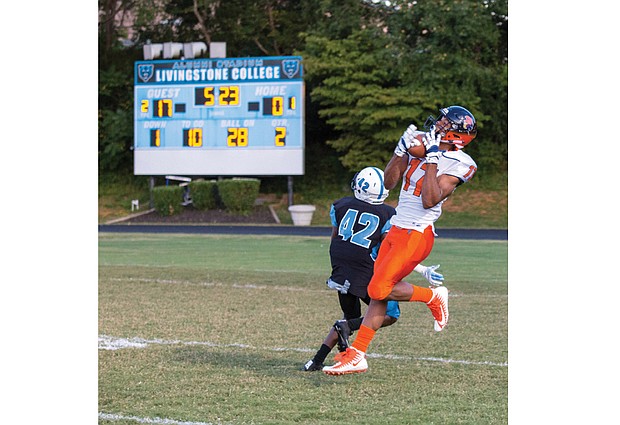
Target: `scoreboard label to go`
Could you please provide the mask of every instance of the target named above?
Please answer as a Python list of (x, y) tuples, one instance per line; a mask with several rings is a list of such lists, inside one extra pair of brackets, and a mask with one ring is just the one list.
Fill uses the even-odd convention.
[(176, 174), (198, 176), (241, 175), (304, 175), (305, 121), (302, 57), (286, 57), (233, 58), (144, 61), (135, 63), (134, 98), (134, 174), (139, 175), (157, 175)]

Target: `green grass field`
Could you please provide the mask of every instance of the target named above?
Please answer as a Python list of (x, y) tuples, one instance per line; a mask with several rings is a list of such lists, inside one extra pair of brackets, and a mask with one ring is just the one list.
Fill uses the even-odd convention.
[[(340, 317), (336, 292), (326, 288), (325, 281), (329, 274), (328, 238), (292, 237), (128, 234), (99, 234), (99, 424), (163, 423), (192, 425), (217, 424), (503, 424), (508, 422), (508, 332), (507, 241), (438, 240), (426, 264), (440, 264), (450, 292), (450, 323), (442, 333), (434, 333), (431, 312), (421, 303), (402, 303), (399, 323), (379, 331), (368, 352), (369, 371), (363, 374), (336, 377), (317, 372), (300, 372), (300, 367), (313, 356), (333, 322)], [(415, 273), (409, 281), (422, 285), (426, 282)]]

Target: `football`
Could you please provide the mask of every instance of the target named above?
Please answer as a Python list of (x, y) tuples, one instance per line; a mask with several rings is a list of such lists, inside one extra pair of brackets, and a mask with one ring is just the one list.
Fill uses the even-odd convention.
[(426, 154), (426, 150), (424, 145), (423, 140), (424, 133), (421, 133), (414, 136), (416, 140), (420, 141), (420, 145), (416, 146), (412, 146), (412, 147), (408, 149), (409, 154), (415, 157), (420, 158), (424, 158)]

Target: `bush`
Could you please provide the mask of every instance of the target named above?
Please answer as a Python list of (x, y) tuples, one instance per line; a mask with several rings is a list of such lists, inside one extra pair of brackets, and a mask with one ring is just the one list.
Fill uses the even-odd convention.
[(207, 210), (216, 208), (217, 204), (217, 182), (213, 180), (208, 181), (202, 180), (194, 181), (189, 183), (189, 188), (193, 206), (197, 209), (202, 210)]
[(217, 181), (217, 189), (221, 200), (225, 208), (229, 211), (236, 214), (247, 215), (252, 211), (255, 201), (259, 194), (260, 180), (249, 178), (235, 178), (231, 179)]
[(168, 216), (180, 213), (182, 206), (184, 188), (175, 184), (174, 186), (158, 186), (153, 188), (153, 201), (155, 210), (162, 216)]

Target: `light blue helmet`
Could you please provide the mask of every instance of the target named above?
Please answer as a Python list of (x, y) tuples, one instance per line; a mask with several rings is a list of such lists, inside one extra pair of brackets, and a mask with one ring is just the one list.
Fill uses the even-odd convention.
[(381, 169), (374, 167), (366, 167), (357, 173), (354, 177), (351, 183), (351, 188), (353, 191), (356, 198), (369, 204), (378, 205), (382, 204), (389, 194), (389, 190), (386, 189), (384, 185), (384, 173)]

